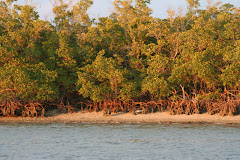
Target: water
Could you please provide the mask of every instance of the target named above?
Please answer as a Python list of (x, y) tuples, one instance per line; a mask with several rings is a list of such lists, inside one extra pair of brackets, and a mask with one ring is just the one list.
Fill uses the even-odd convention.
[(116, 159), (129, 160), (133, 159), (142, 160), (148, 159), (155, 160), (165, 159), (178, 160), (197, 160), (202, 159), (217, 160), (221, 159), (240, 160), (240, 125), (234, 125), (180, 124), (129, 124), (0, 124), (0, 159), (3, 160), (35, 160), (39, 159), (60, 160), (76, 160), (80, 159), (85, 160), (106, 159), (112, 160)]

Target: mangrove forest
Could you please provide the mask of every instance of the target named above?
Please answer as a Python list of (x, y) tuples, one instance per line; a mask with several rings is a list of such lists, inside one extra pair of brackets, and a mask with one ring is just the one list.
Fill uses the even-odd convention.
[(188, 5), (186, 10), (167, 10), (168, 17), (163, 19), (152, 16), (152, 10), (149, 6), (151, 0), (117, 0), (113, 1), (114, 9), (109, 16), (96, 19), (89, 17), (88, 10), (94, 2), (90, 0), (77, 0), (73, 3), (68, 3), (63, 0), (51, 0), (53, 16), (51, 20), (41, 20), (35, 6), (28, 3), (18, 4), (16, 0), (5, 0), (0, 2), (0, 116), (18, 116), (35, 117), (44, 116), (47, 110), (58, 109), (70, 113), (78, 111), (88, 112), (97, 111), (102, 111), (106, 114), (121, 112), (128, 112), (132, 113), (141, 112), (145, 114), (159, 112), (169, 112), (169, 114), (200, 114), (204, 113), (224, 115), (235, 115), (240, 113), (240, 8), (229, 3), (213, 2), (209, 0), (205, 8), (200, 6), (199, 0), (186, 0)]

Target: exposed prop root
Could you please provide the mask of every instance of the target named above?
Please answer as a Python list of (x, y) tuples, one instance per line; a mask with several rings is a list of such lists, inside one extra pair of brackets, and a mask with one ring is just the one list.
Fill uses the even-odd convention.
[(17, 115), (20, 110), (22, 106), (22, 105), (19, 101), (11, 100), (7, 100), (0, 104), (0, 115), (7, 116), (13, 116)]
[(66, 106), (62, 101), (57, 105), (57, 108), (62, 109), (64, 113), (65, 110), (68, 114), (74, 113), (75, 111), (75, 107), (71, 105), (70, 104), (68, 101)]
[(22, 116), (29, 117), (37, 117), (41, 116), (39, 117), (44, 117), (45, 113), (45, 108), (39, 103), (29, 103), (25, 104), (22, 110)]
[(57, 104), (43, 105), (43, 103), (33, 102), (27, 102), (12, 100), (11, 102), (10, 100), (0, 103), (0, 116), (14, 116), (37, 117), (44, 117), (46, 108), (51, 109), (61, 109), (62, 113), (73, 113), (77, 110), (84, 112), (96, 112), (103, 111), (103, 115), (106, 116), (116, 113), (121, 112), (126, 113), (128, 112), (134, 114), (146, 114), (158, 112), (168, 111), (172, 115), (180, 114), (184, 114), (188, 115), (205, 113), (206, 112), (211, 115), (214, 114), (218, 114), (222, 116), (239, 114), (240, 110), (240, 100), (230, 99), (214, 101), (212, 100), (181, 99), (173, 101), (169, 100), (152, 101), (144, 102), (135, 102), (134, 100), (124, 101), (116, 99), (114, 100), (107, 100), (99, 102), (94, 102), (89, 100), (85, 101), (75, 104), (71, 104), (67, 101), (65, 104), (61, 101)]

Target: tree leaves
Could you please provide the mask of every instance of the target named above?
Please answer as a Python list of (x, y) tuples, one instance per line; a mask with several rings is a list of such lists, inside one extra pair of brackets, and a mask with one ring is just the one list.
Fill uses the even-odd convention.
[(179, 15), (174, 11), (169, 12), (169, 19), (159, 19), (151, 16), (152, 11), (149, 7), (151, 0), (114, 0), (115, 11), (108, 17), (102, 17), (97, 21), (90, 18), (87, 11), (94, 2), (90, 0), (78, 0), (74, 6), (61, 0), (57, 0), (53, 8), (54, 22), (40, 20), (35, 7), (28, 5), (14, 5), (13, 1), (0, 1), (0, 79), (0, 99), (19, 99), (33, 101), (44, 101), (74, 98), (82, 98), (100, 101), (117, 99), (126, 100), (135, 99), (139, 100), (146, 96), (156, 101), (165, 98), (182, 96), (181, 91), (190, 96), (197, 95), (201, 97), (216, 97), (225, 89), (239, 90), (240, 79), (239, 75), (240, 69), (240, 27), (239, 10), (230, 4), (209, 4), (206, 9), (200, 9), (198, 0), (187, 0), (188, 10), (186, 14), (180, 13)]

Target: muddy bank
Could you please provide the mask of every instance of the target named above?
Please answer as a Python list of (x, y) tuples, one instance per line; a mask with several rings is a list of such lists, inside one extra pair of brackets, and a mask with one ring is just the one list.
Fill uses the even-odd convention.
[(236, 116), (224, 116), (204, 114), (182, 115), (170, 115), (169, 113), (165, 112), (154, 113), (148, 114), (144, 114), (134, 115), (130, 113), (122, 113), (112, 114), (108, 116), (104, 116), (103, 112), (93, 112), (91, 113), (87, 112), (81, 113), (83, 112), (77, 112), (79, 113), (65, 114), (54, 115), (47, 117), (40, 118), (18, 117), (0, 117), (0, 123), (85, 123), (83, 122), (92, 123), (203, 123), (226, 124), (240, 124), (240, 115)]

